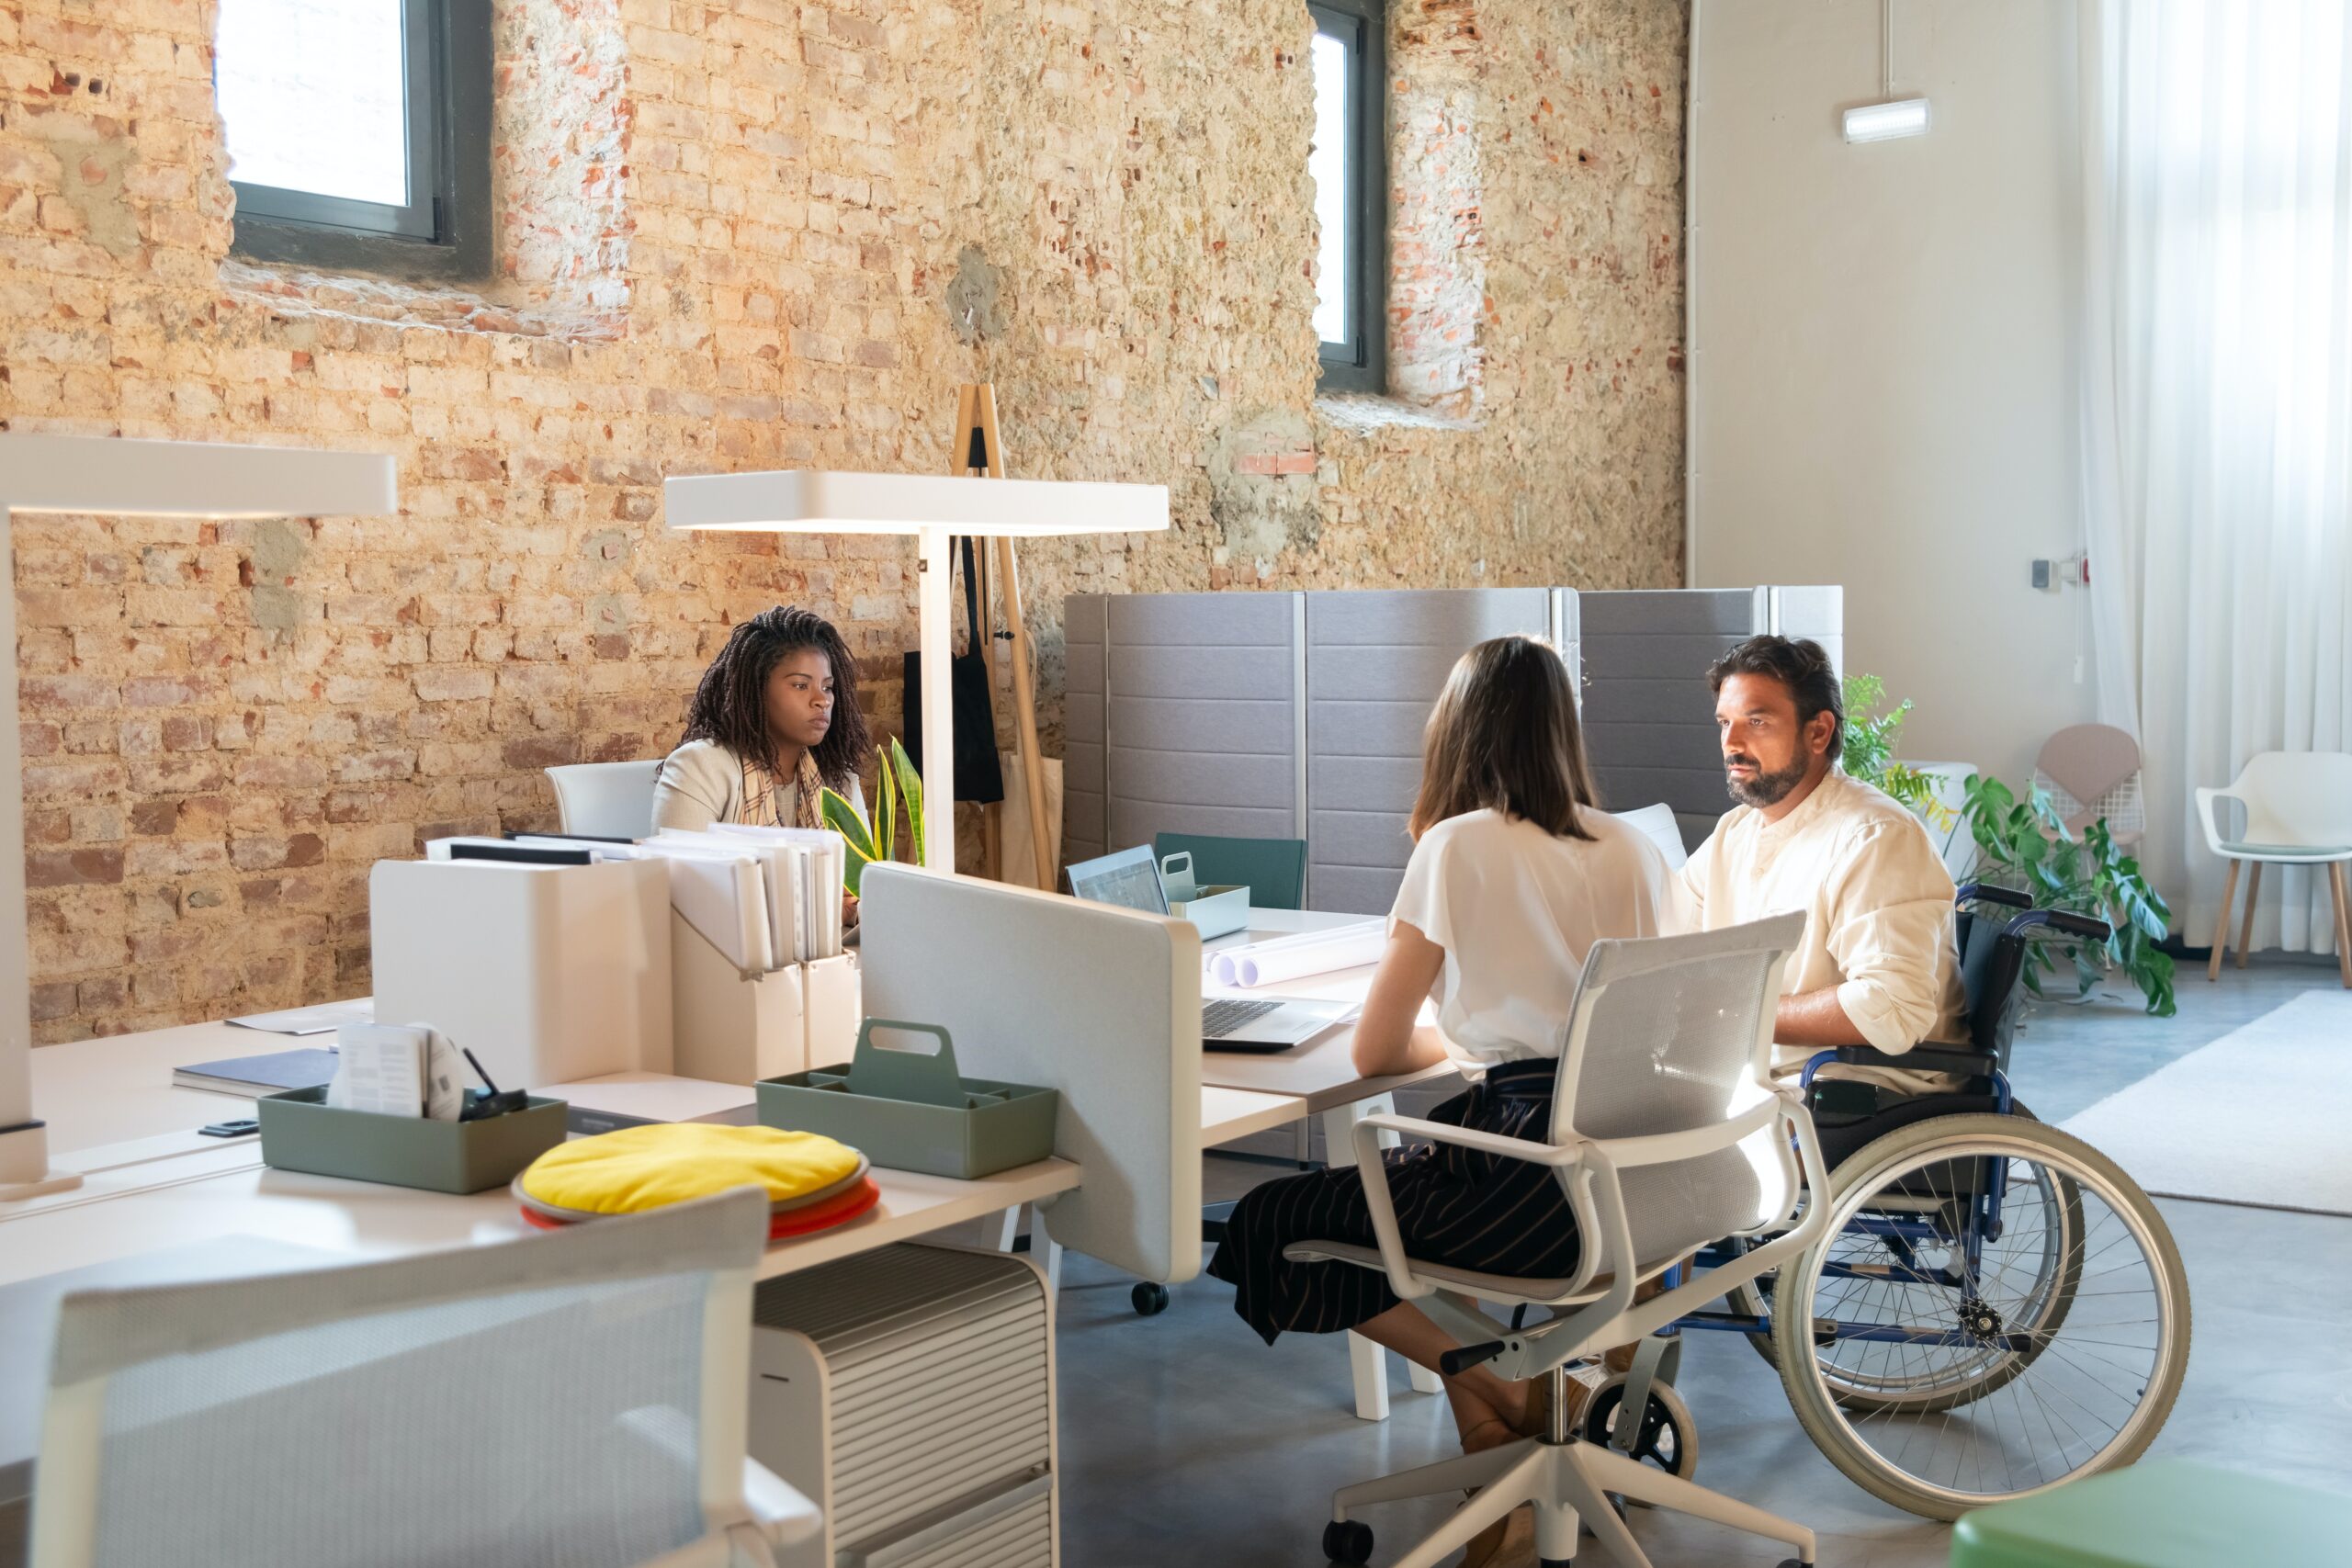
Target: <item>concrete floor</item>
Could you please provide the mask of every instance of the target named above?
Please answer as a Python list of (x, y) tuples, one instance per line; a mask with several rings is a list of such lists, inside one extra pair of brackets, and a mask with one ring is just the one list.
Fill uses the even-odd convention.
[[(1322, 1562), (1318, 1540), (1332, 1487), (1456, 1452), (1442, 1396), (1411, 1394), (1397, 1367), (1389, 1421), (1372, 1425), (1353, 1418), (1345, 1352), (1339, 1341), (1289, 1336), (1270, 1351), (1231, 1314), (1229, 1290), (1205, 1278), (1178, 1288), (1169, 1312), (1149, 1321), (1132, 1315), (1126, 1278), (1073, 1258), (1060, 1307), (1064, 1562), (1075, 1568), (1209, 1563), (1216, 1568), (1292, 1568)], [(2152, 1450), (2352, 1494), (2352, 1220), (2181, 1201), (2161, 1204), (2186, 1260), (2195, 1311), (2189, 1374), (2170, 1421)], [(1733, 1337), (1692, 1335), (1679, 1383), (1700, 1422), (1702, 1483), (1809, 1523), (1820, 1535), (1824, 1568), (1940, 1568), (1950, 1531), (1882, 1505), (1831, 1468), (1796, 1426), (1775, 1372)], [(2183, 968), (2177, 1017), (2154, 1021), (2120, 994), (2037, 1010), (2017, 1044), (2018, 1093), (2046, 1120), (2059, 1121), (2312, 987), (2337, 984), (2334, 965), (2275, 959), (2207, 985), (2200, 969)], [(1633, 1527), (1659, 1568), (1771, 1565), (1782, 1551), (1713, 1527), (1645, 1514)], [(1374, 1516), (1376, 1565), (1442, 1514), (1446, 1504), (1390, 1506)], [(1209, 1188), (1227, 1195), (1287, 1168), (1213, 1156)]]

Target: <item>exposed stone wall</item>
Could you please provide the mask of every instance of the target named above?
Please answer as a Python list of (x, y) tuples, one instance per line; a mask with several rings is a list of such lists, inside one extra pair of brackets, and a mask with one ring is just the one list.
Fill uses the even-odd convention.
[[(232, 204), (209, 87), (209, 0), (0, 0), (0, 418), (9, 428), (322, 444), (399, 453), (403, 514), (396, 520), (21, 519), (15, 535), (38, 1038), (68, 1038), (352, 993), (367, 986), (366, 872), (430, 834), (550, 821), (544, 765), (664, 750), (696, 673), (735, 619), (781, 599), (826, 608), (861, 655), (867, 703), (896, 727), (898, 652), (913, 641), (911, 548), (901, 541), (663, 536), (662, 472), (808, 464), (942, 471), (957, 381), (994, 378), (1015, 473), (1168, 482), (1176, 519), (1168, 536), (1025, 545), (1023, 577), (1043, 657), (1048, 750), (1057, 730), (1061, 598), (1076, 591), (1677, 581), (1680, 541), (1679, 173), (1684, 11), (1661, 0), (1396, 0), (1396, 60), (1448, 52), (1429, 83), (1452, 166), (1476, 169), (1476, 407), (1315, 399), (1305, 11), (1297, 0), (842, 0), (837, 4), (500, 0), (499, 275), (462, 293), (294, 276), (231, 260)], [(1400, 73), (1397, 134), (1419, 123)]]

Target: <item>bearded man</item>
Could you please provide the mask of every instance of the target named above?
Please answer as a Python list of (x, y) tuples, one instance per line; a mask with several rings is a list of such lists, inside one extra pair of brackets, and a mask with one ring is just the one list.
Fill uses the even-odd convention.
[[(1954, 886), (1919, 819), (1881, 790), (1838, 771), (1844, 723), (1840, 681), (1823, 648), (1768, 634), (1741, 642), (1709, 668), (1729, 793), (1737, 803), (1687, 863), (1678, 892), (1682, 930), (1715, 930), (1795, 909), (1808, 916), (1777, 1010), (1775, 1071), (1792, 1077), (1820, 1050), (1863, 1044), (1896, 1055), (1923, 1042), (1965, 1040), (1954, 945)], [(1820, 1076), (1912, 1095), (1956, 1088), (1948, 1074), (1831, 1064)]]

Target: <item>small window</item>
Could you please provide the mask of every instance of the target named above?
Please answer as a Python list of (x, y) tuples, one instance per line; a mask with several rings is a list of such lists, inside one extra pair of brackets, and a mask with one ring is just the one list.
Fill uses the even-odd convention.
[(257, 259), (445, 277), (478, 276), (488, 252), (489, 6), (449, 4), (445, 0), (220, 0), (214, 84), (237, 201), (235, 250)]
[(1384, 284), (1386, 265), (1385, 0), (1315, 0), (1308, 6), (1316, 29), (1310, 45), (1316, 124), (1308, 160), (1319, 231), (1315, 321), (1320, 342), (1320, 385), (1328, 390), (1385, 391)]

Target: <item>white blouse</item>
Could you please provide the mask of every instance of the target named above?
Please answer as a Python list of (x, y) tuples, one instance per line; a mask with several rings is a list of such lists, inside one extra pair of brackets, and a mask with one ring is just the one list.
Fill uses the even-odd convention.
[(1596, 940), (1655, 936), (1668, 903), (1670, 874), (1660, 851), (1638, 829), (1595, 809), (1578, 813), (1590, 840), (1555, 836), (1531, 822), (1487, 808), (1442, 821), (1425, 832), (1412, 853), (1389, 923), (1408, 922), (1445, 953), (1436, 990), (1439, 1028), (1457, 1055), (1486, 1065), (1559, 1055), (1586, 953)]

